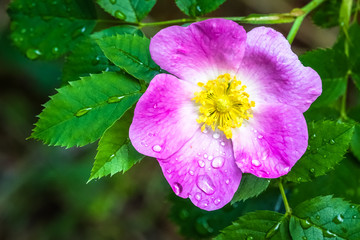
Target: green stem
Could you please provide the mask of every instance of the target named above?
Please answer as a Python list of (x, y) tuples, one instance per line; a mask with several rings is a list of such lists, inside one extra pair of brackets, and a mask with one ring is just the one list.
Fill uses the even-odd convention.
[(286, 214), (291, 215), (292, 211), (289, 205), (284, 189), (282, 182), (282, 181), (280, 178), (279, 184), (278, 184), (284, 204), (286, 212)]
[(301, 9), (303, 12), (303, 14), (301, 16), (297, 17), (293, 24), (287, 37), (288, 40), (291, 45), (294, 39), (302, 23), (305, 18), (310, 12), (316, 8), (326, 0), (313, 0)]

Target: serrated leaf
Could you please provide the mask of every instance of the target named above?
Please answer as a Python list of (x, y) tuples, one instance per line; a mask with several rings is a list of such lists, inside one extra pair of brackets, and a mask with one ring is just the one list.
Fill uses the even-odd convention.
[(232, 203), (240, 201), (244, 201), (250, 198), (258, 196), (261, 193), (266, 190), (269, 184), (270, 184), (270, 180), (268, 179), (263, 178), (259, 178), (253, 175), (249, 174), (243, 174), (238, 190), (236, 191), (232, 200)]
[(151, 10), (155, 4), (157, 0), (97, 0), (97, 2), (105, 11), (109, 13), (113, 16), (119, 19), (127, 22), (131, 22), (136, 23), (141, 21)]
[(149, 48), (150, 40), (145, 37), (141, 37), (136, 35), (117, 35), (115, 36), (106, 37), (98, 39), (97, 42), (107, 58), (111, 61), (117, 66), (136, 78), (143, 80), (148, 83), (152, 80), (152, 78), (160, 72), (160, 67), (152, 60), (150, 55)]
[(353, 108), (348, 112), (348, 116), (352, 118), (353, 120), (350, 121), (356, 120), (355, 121), (357, 122), (354, 122), (355, 126), (353, 137), (350, 144), (352, 153), (356, 157), (359, 162), (360, 160), (360, 106), (358, 106)]
[(286, 181), (299, 182), (304, 182), (309, 181), (316, 177), (323, 175), (336, 166), (342, 159), (347, 150), (353, 134), (354, 129), (353, 125), (340, 122), (326, 121), (319, 121), (308, 124), (309, 140), (309, 145), (307, 150), (300, 160), (295, 165), (289, 173), (285, 177)]
[(289, 202), (291, 206), (295, 206), (304, 201), (311, 198), (316, 197), (320, 195), (328, 195), (332, 194), (336, 197), (340, 197), (354, 202), (358, 202), (360, 198), (360, 178), (357, 176), (360, 176), (360, 165), (351, 155), (347, 154), (345, 158), (341, 162), (335, 169), (336, 170), (330, 172), (323, 176), (319, 177), (315, 179), (311, 182), (296, 184), (288, 196)]
[(290, 234), (293, 239), (304, 239), (304, 237), (308, 239), (327, 239), (331, 238), (336, 239), (340, 239), (355, 240), (360, 239), (360, 217), (359, 210), (360, 206), (351, 204), (339, 198), (332, 198), (332, 196), (320, 196), (304, 202), (299, 205), (294, 209), (290, 219)]
[(83, 146), (93, 142), (100, 138), (107, 128), (123, 115), (141, 96), (140, 89), (140, 84), (129, 76), (119, 73), (105, 72), (101, 74), (95, 74), (77, 81), (70, 82), (67, 86), (58, 89), (58, 93), (51, 97), (51, 100), (44, 105), (45, 109), (41, 113), (31, 136), (31, 138), (40, 140), (49, 145), (70, 147), (77, 146)]
[(291, 239), (288, 230), (288, 220), (286, 216), (282, 214), (276, 212), (266, 211), (259, 211), (255, 212), (249, 213), (241, 217), (237, 220), (230, 226), (222, 230), (220, 235), (215, 238), (217, 240), (223, 240), (254, 239)]
[(142, 35), (141, 31), (139, 31), (136, 27), (123, 25), (121, 26), (115, 26), (93, 34), (89, 37), (80, 42), (73, 50), (70, 55), (66, 58), (65, 63), (63, 69), (63, 73), (62, 80), (64, 84), (70, 81), (78, 80), (80, 77), (87, 76), (92, 73), (100, 73), (104, 71), (121, 71), (118, 67), (113, 65), (107, 58), (102, 51), (96, 42), (96, 38), (97, 39), (108, 36), (113, 36), (117, 34), (125, 34), (125, 33)]
[(181, 11), (187, 15), (193, 17), (201, 16), (211, 12), (215, 10), (222, 4), (227, 0), (175, 0), (176, 4)]
[(311, 66), (320, 76), (322, 81), (322, 85), (323, 91), (319, 98), (312, 104), (312, 107), (318, 107), (328, 105), (336, 100), (345, 93), (347, 83), (348, 61), (346, 56), (343, 52), (330, 49), (319, 49), (309, 52), (299, 57), (301, 61), (305, 66)]
[(93, 166), (89, 180), (90, 181), (96, 178), (100, 178), (109, 175), (113, 175), (119, 172), (125, 172), (131, 168), (135, 164), (141, 160), (144, 156), (136, 151), (132, 145), (129, 139), (129, 128), (131, 124), (133, 116), (133, 110), (130, 109), (118, 120), (109, 128), (105, 132), (101, 138), (98, 145), (97, 154), (95, 158), (94, 166)]
[(328, 0), (321, 4), (318, 8), (314, 10), (312, 17), (313, 22), (317, 25), (321, 27), (326, 28), (337, 26), (339, 22), (339, 10), (341, 5), (341, 1), (337, 0)]
[(83, 0), (74, 1), (62, 0), (45, 0), (41, 1), (25, 0), (16, 0), (11, 2), (8, 11), (11, 18), (11, 38), (16, 46), (30, 59), (55, 59), (66, 53), (85, 37), (91, 33), (96, 23), (96, 16), (94, 6), (91, 1)]

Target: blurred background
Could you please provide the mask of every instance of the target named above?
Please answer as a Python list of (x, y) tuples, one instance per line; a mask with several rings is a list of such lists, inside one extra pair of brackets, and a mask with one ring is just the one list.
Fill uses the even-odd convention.
[[(92, 167), (96, 151), (96, 143), (83, 148), (64, 149), (57, 147), (49, 147), (33, 140), (27, 140), (36, 121), (36, 115), (41, 112), (42, 106), (61, 84), (61, 72), (63, 59), (52, 62), (30, 61), (13, 47), (9, 39), (9, 18), (6, 11), (9, 0), (0, 0), (0, 7), (0, 181), (0, 239), (141, 239), (167, 239), (206, 238), (217, 232), (211, 223), (224, 227), (242, 213), (252, 209), (269, 209), (281, 211), (282, 203), (279, 199), (277, 190), (270, 190), (264, 194), (273, 196), (270, 201), (260, 203), (261, 199), (253, 199), (250, 203), (228, 206), (221, 210), (210, 213), (206, 213), (189, 205), (187, 200), (175, 198), (160, 170), (156, 160), (146, 158), (125, 174), (119, 174), (86, 184)], [(228, 0), (216, 11), (208, 16), (241, 16), (253, 13), (274, 13), (289, 12), (296, 7), (301, 7), (310, 1), (290, 0)], [(311, 20), (306, 18), (293, 44), (294, 51), (300, 54), (310, 49), (331, 47), (336, 40), (338, 29), (321, 29), (312, 24)], [(173, 0), (159, 0), (145, 21), (157, 21), (181, 18), (185, 17), (177, 8)], [(287, 35), (292, 24), (284, 24), (271, 26)], [(143, 30), (149, 38), (160, 29), (153, 28)], [(107, 14), (98, 9), (98, 16)], [(247, 31), (255, 26), (246, 25)], [(181, 224), (187, 222), (188, 226)]]

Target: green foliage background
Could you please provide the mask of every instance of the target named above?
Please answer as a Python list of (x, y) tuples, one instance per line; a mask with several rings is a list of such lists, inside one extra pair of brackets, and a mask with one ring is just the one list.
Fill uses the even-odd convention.
[[(268, 6), (255, 1), (217, 0), (103, 0), (91, 1), (47, 0), (43, 1), (15, 0), (0, 6), (0, 23), (7, 23), (0, 26), (0, 78), (2, 82), (0, 100), (0, 239), (176, 239), (189, 238), (242, 239), (360, 239), (360, 209), (360, 128), (360, 26), (356, 23), (360, 1), (344, 0), (315, 0), (303, 7), (308, 1), (301, 1), (294, 6), (283, 0), (272, 1)], [(207, 212), (195, 207), (188, 201), (174, 196), (154, 159), (147, 158), (136, 152), (128, 138), (128, 130), (133, 114), (133, 107), (153, 77), (164, 71), (152, 61), (149, 52), (149, 38), (166, 25), (150, 23), (180, 18), (175, 24), (182, 24), (208, 17), (233, 16), (249, 30), (256, 24), (279, 24), (274, 26), (280, 32), (294, 34), (291, 24), (280, 24), (294, 22), (295, 27), (312, 8), (319, 5), (300, 28), (292, 46), (304, 65), (314, 68), (322, 78), (323, 93), (305, 114), (309, 131), (309, 147), (290, 173), (279, 180), (260, 179), (251, 175), (244, 175), (240, 186), (231, 203), (217, 211)], [(35, 141), (24, 141), (29, 136), (50, 145), (71, 148), (67, 150), (58, 147), (48, 148)], [(283, 206), (281, 193), (288, 195), (289, 205)], [(278, 185), (285, 186), (285, 192), (279, 192)], [(267, 14), (280, 11), (284, 14)]]

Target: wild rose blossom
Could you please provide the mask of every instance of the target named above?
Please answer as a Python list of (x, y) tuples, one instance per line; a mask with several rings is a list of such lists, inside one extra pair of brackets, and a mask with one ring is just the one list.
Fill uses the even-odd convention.
[(157, 158), (167, 180), (176, 194), (183, 198), (189, 198), (197, 206), (206, 210), (213, 210), (221, 208), (231, 200), (240, 183), (242, 173), (250, 173), (262, 178), (276, 178), (287, 174), (307, 149), (308, 137), (307, 127), (303, 114), (322, 92), (320, 76), (312, 69), (303, 66), (292, 51), (288, 42), (280, 33), (270, 28), (258, 27), (246, 33), (243, 27), (232, 21), (221, 19), (211, 19), (191, 24), (187, 27), (173, 26), (164, 29), (155, 35), (150, 44), (151, 55), (156, 64), (171, 74), (160, 74), (154, 77), (146, 91), (138, 102), (130, 130), (130, 138), (135, 148), (142, 154)]

